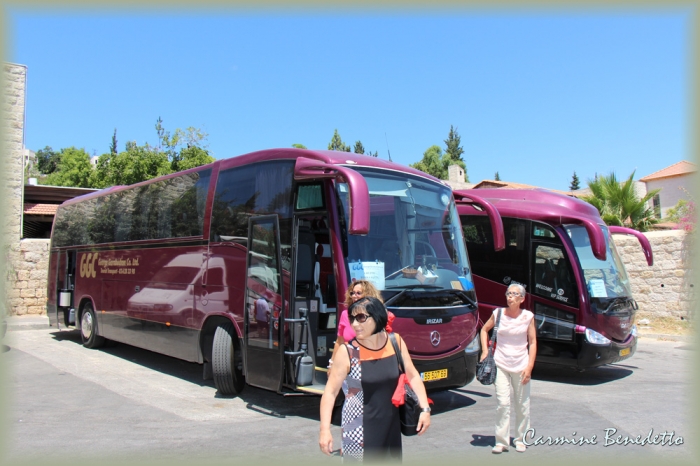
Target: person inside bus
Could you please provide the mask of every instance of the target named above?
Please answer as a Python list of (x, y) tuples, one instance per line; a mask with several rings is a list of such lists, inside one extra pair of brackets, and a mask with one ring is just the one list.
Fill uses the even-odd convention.
[[(401, 426), (398, 407), (394, 406), (391, 400), (398, 383), (400, 374), (397, 357), (386, 330), (388, 316), (385, 306), (378, 298), (365, 297), (352, 304), (349, 309), (349, 319), (355, 331), (355, 338), (343, 345), (345, 349), (334, 353), (335, 367), (327, 382), (320, 404), (320, 420), (319, 447), (324, 454), (331, 455), (333, 448), (333, 438), (331, 432), (331, 420), (334, 403), (341, 386), (345, 395), (342, 418), (342, 440), (341, 453), (344, 460), (371, 461), (402, 461)], [(419, 372), (415, 369), (405, 343), (399, 335), (395, 334), (403, 359), (407, 379), (417, 396), (422, 409), (417, 426), (418, 435), (425, 433), (430, 425), (430, 409), (426, 391)]]
[(520, 308), (526, 296), (525, 288), (519, 284), (511, 284), (508, 288), (506, 294), (507, 307), (494, 310), (493, 314), (483, 326), (480, 334), (482, 351), (481, 360), (485, 359), (488, 353), (488, 332), (494, 327), (497, 313), (502, 313), (497, 331), (497, 341), (494, 356), (497, 369), (494, 385), (497, 399), (497, 423), (495, 429), (495, 444), (491, 452), (497, 454), (509, 450), (510, 440), (510, 409), (512, 401), (515, 410), (517, 435), (514, 440), (514, 445), (517, 452), (524, 452), (526, 447), (523, 441), (525, 433), (530, 427), (530, 385), (531, 373), (534, 366), (537, 348), (534, 315), (531, 311)]
[(261, 296), (255, 303), (255, 318), (258, 325), (259, 332), (261, 337), (264, 335), (263, 331), (267, 331), (269, 326), (270, 318), (270, 310), (269, 305), (266, 299)]
[[(364, 297), (372, 297), (382, 301), (381, 295), (371, 282), (367, 280), (362, 279), (352, 282), (351, 286), (347, 289), (346, 294), (345, 305), (348, 308), (355, 302)], [(337, 328), (337, 337), (332, 354), (335, 354), (336, 350), (347, 342), (351, 341), (355, 337), (355, 333), (350, 323), (347, 310), (343, 310), (340, 317)], [(388, 316), (387, 331), (391, 332), (393, 322), (395, 317), (393, 313), (387, 311)], [(329, 361), (328, 370), (330, 371), (333, 361), (332, 356)]]

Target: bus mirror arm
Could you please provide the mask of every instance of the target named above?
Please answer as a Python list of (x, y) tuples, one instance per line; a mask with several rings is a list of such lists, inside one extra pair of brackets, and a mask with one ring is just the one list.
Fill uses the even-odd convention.
[(354, 170), (343, 166), (330, 164), (319, 160), (315, 160), (304, 157), (298, 157), (294, 169), (294, 179), (298, 181), (303, 180), (325, 178), (347, 183), (350, 196), (350, 208), (349, 216), (350, 220), (349, 233), (355, 235), (367, 235), (369, 232), (369, 216), (370, 208), (368, 187), (364, 177)]
[(605, 239), (602, 228), (595, 222), (586, 218), (570, 217), (555, 215), (557, 216), (548, 216), (544, 219), (554, 225), (575, 224), (584, 226), (587, 232), (591, 245), (592, 252), (596, 258), (602, 261), (606, 260), (607, 251)]
[(637, 238), (641, 245), (647, 261), (648, 266), (653, 266), (653, 254), (651, 246), (649, 241), (645, 235), (638, 231), (628, 228), (616, 226), (608, 226), (609, 230), (611, 234), (623, 234), (635, 236)]
[(487, 212), (493, 233), (494, 247), (495, 251), (500, 251), (505, 249), (505, 240), (503, 224), (500, 214), (493, 204), (480, 197), (476, 196), (471, 193), (467, 196), (458, 193), (454, 193), (455, 197), (455, 202), (459, 204), (476, 205)]

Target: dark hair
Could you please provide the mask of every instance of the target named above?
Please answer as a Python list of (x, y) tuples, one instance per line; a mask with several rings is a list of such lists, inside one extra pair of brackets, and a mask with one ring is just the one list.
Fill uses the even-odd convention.
[(375, 323), (376, 327), (373, 334), (379, 333), (380, 331), (384, 330), (387, 324), (388, 320), (387, 310), (381, 300), (373, 297), (364, 297), (351, 305), (348, 309), (348, 316), (352, 315), (353, 311), (358, 310), (364, 310), (368, 315), (372, 317)]

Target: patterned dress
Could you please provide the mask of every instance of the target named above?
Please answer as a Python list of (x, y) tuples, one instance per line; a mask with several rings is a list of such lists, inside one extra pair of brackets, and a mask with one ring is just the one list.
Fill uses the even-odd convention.
[(392, 404), (391, 399), (398, 383), (399, 371), (398, 362), (393, 347), (387, 337), (387, 343), (379, 350), (371, 350), (364, 347), (355, 339), (345, 345), (350, 357), (350, 371), (343, 383), (345, 398), (342, 413), (342, 448), (344, 461), (401, 461), (402, 457), (401, 430), (398, 409)]

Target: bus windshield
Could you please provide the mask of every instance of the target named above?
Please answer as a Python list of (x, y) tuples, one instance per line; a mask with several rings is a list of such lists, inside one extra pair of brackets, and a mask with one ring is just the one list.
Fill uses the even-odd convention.
[(565, 225), (565, 229), (573, 244), (584, 274), (587, 289), (591, 299), (592, 308), (594, 312), (603, 313), (610, 312), (617, 306), (625, 305), (632, 295), (630, 282), (624, 266), (610, 237), (608, 230), (605, 226), (601, 226), (604, 232), (606, 243), (606, 261), (601, 261), (593, 255), (588, 234), (583, 226), (577, 225)]
[[(348, 235), (348, 260), (346, 265), (350, 279), (364, 278), (370, 281), (380, 290), (423, 289), (441, 289), (474, 290), (459, 219), (450, 189), (428, 180), (384, 171), (358, 168), (368, 184), (370, 199), (370, 230), (367, 236)], [(337, 188), (347, 224), (348, 208), (348, 190), (346, 184), (338, 183)]]

